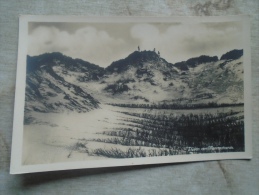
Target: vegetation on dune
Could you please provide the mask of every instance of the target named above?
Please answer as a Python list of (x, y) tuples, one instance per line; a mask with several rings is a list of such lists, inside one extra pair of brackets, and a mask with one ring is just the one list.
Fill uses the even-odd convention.
[(141, 157), (145, 157), (147, 156), (145, 150), (144, 150), (140, 148), (130, 148), (126, 151), (124, 151), (120, 149), (116, 148), (106, 149), (98, 148), (93, 151), (93, 154), (101, 156), (105, 156), (111, 158), (126, 158)]
[(150, 104), (120, 104), (110, 103), (109, 105), (120, 107), (133, 108), (137, 108), (156, 109), (194, 109), (213, 108), (223, 107), (227, 107), (240, 106), (245, 105), (242, 103), (238, 103), (234, 104), (222, 103), (210, 102), (208, 103), (198, 103), (194, 104), (188, 103), (184, 104), (174, 103), (160, 103), (154, 104), (156, 103)]
[(131, 147), (126, 150), (125, 151), (117, 148), (105, 149), (99, 148), (94, 150), (93, 153), (94, 155), (103, 156), (110, 158), (129, 158), (146, 157), (163, 156), (178, 155), (182, 154), (186, 154), (186, 151), (181, 150), (169, 149), (152, 149), (146, 150), (140, 147), (138, 148), (131, 148)]
[(151, 147), (159, 149), (160, 153), (155, 149), (156, 153), (144, 150), (139, 154), (131, 154), (130, 151), (135, 149), (124, 152), (118, 149), (99, 149), (94, 152), (95, 154), (109, 157), (124, 158), (136, 157), (151, 156), (172, 155), (196, 153), (204, 153), (238, 151), (244, 151), (244, 127), (243, 116), (236, 116), (239, 112), (230, 111), (226, 113), (208, 114), (183, 114), (179, 116), (161, 114), (157, 115), (144, 113), (138, 113), (122, 112), (122, 113), (132, 117), (121, 119), (128, 127), (126, 128), (114, 129), (110, 131), (104, 131), (103, 134), (109, 136), (108, 138), (94, 139), (93, 141), (129, 146), (136, 146)]

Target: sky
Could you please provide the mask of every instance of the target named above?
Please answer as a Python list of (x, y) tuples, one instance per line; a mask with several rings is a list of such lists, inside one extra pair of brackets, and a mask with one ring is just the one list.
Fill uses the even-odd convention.
[(201, 55), (218, 56), (218, 57), (227, 52), (234, 49), (242, 49), (242, 22), (187, 23), (71, 23), (61, 22), (57, 23), (45, 22), (30, 22), (28, 29), (28, 55), (33, 56), (39, 55), (45, 53), (60, 52), (73, 58), (79, 58), (102, 67), (106, 67), (113, 62), (126, 57), (133, 52), (136, 51), (139, 45), (140, 50), (151, 50), (155, 49), (160, 52), (160, 56), (169, 62), (174, 63), (187, 60), (193, 57), (197, 57)]

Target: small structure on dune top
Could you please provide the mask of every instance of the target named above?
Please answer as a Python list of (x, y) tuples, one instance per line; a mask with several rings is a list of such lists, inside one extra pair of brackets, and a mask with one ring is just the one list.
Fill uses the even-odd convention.
[[(140, 48), (140, 46), (137, 47), (137, 48), (139, 52), (141, 51)], [(160, 53), (161, 52), (157, 51), (158, 56), (160, 57)], [(153, 52), (156, 52), (156, 48), (155, 49), (154, 47)]]

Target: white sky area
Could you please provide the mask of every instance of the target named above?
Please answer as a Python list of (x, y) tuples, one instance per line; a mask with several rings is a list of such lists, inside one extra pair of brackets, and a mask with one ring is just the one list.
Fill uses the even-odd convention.
[(196, 57), (201, 55), (218, 56), (218, 57), (227, 52), (234, 49), (242, 49), (242, 24), (238, 22), (206, 23), (126, 23), (48, 23), (38, 23), (34, 22), (29, 24), (29, 32), (28, 55), (33, 56), (45, 53), (60, 52), (73, 58), (79, 58), (106, 68), (114, 61), (125, 58), (131, 53), (137, 50), (138, 45), (141, 50), (151, 50), (155, 49), (160, 52), (162, 58), (172, 63), (187, 60), (192, 57)]

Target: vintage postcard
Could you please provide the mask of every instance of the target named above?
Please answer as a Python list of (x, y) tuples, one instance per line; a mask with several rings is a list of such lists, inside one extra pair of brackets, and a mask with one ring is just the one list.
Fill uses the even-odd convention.
[(135, 165), (228, 159), (252, 159), (251, 126), (251, 86), (250, 39), (249, 20), (246, 16), (212, 17), (101, 17), (63, 16), (21, 16), (19, 27), (19, 44), (13, 134), (11, 166), (10, 172), (13, 174), (70, 169)]

